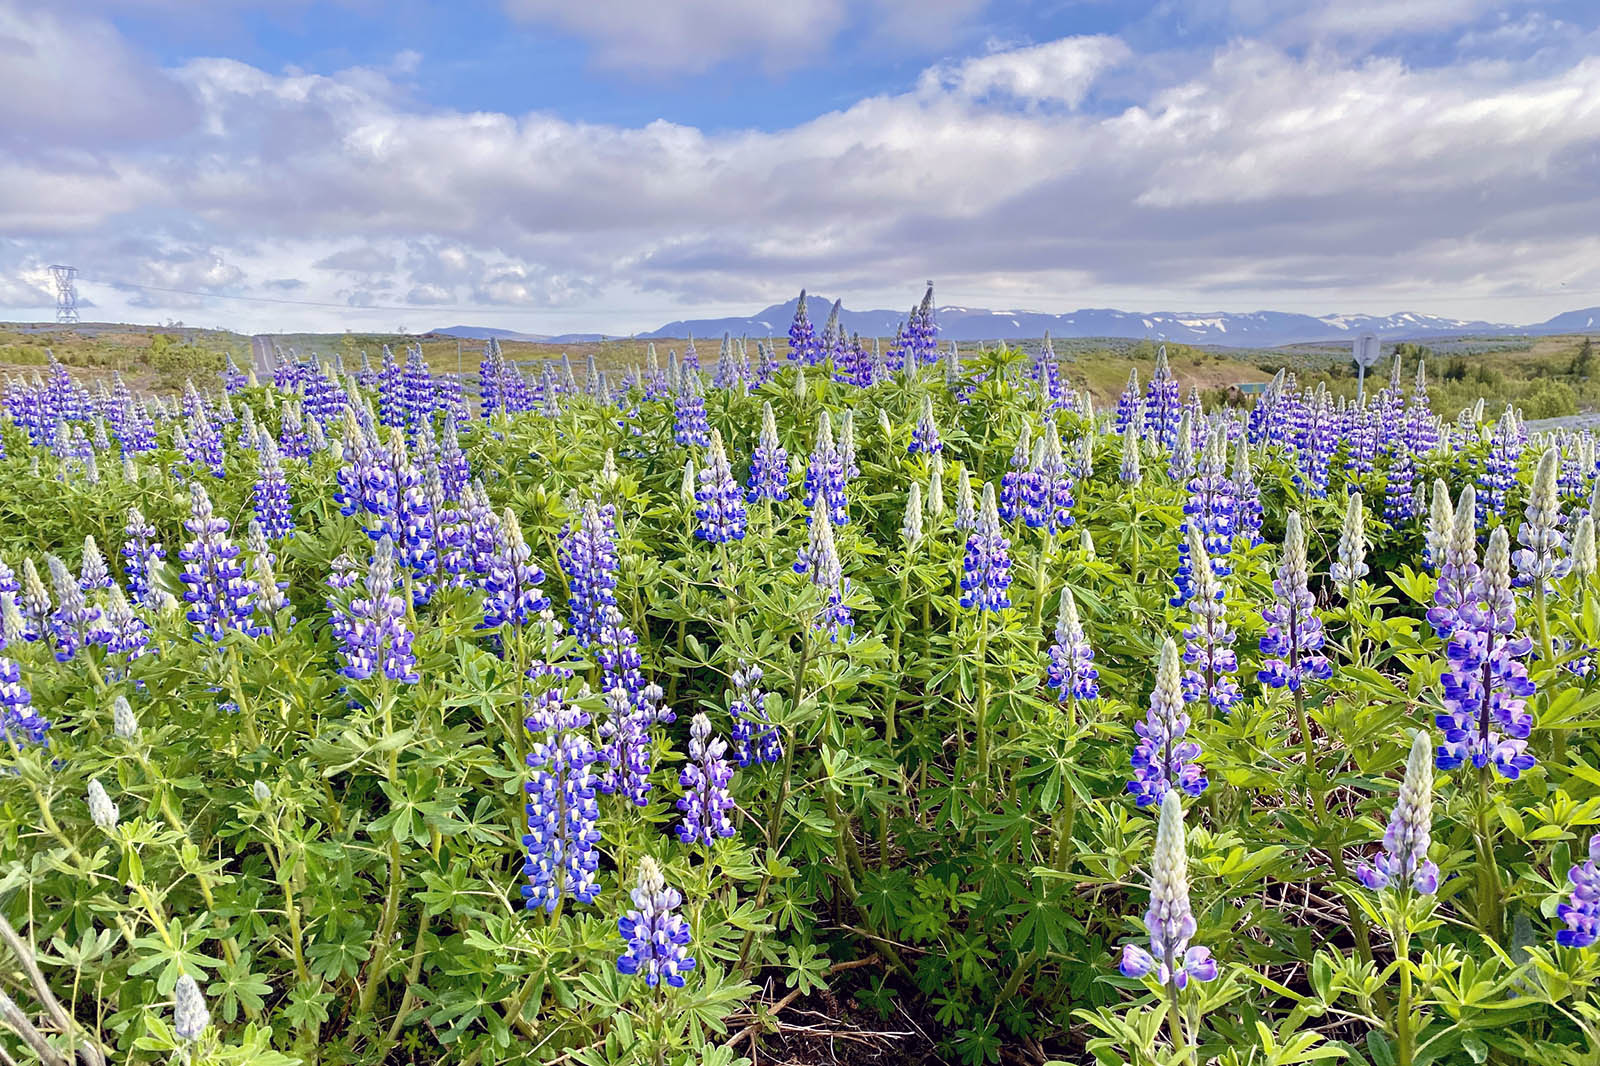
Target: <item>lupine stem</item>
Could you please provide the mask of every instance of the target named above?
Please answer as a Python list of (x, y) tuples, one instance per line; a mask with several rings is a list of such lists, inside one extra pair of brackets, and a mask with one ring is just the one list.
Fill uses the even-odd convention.
[(1409, 953), (1409, 930), (1406, 917), (1403, 912), (1397, 920), (1397, 928), (1393, 931), (1395, 950), (1400, 973), (1400, 986), (1395, 1018), (1397, 1066), (1412, 1066), (1414, 1054), (1414, 1035), (1411, 1030), (1412, 974)]
[(988, 685), (986, 656), (988, 631), (986, 611), (980, 608), (978, 612), (978, 632), (975, 663), (977, 672), (975, 710), (976, 741), (978, 765), (978, 792), (981, 797), (986, 793), (989, 765), (988, 706)]

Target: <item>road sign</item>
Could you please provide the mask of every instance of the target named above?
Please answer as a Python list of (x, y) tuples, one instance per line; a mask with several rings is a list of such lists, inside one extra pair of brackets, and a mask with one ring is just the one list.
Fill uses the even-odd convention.
[(1352, 358), (1358, 367), (1358, 399), (1364, 396), (1364, 382), (1366, 370), (1377, 364), (1381, 355), (1378, 337), (1372, 333), (1364, 333), (1354, 338)]

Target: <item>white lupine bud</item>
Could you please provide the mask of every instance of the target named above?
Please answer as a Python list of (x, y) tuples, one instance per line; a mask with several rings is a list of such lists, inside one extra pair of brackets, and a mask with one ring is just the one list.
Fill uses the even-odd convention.
[(615, 486), (619, 479), (619, 473), (616, 465), (614, 449), (608, 448), (605, 454), (600, 477), (602, 484), (609, 488)]
[(916, 550), (923, 537), (923, 516), (922, 491), (919, 483), (913, 482), (908, 491), (904, 517), (901, 532), (907, 550)]
[(1125, 485), (1136, 486), (1142, 482), (1142, 473), (1139, 443), (1139, 433), (1135, 427), (1130, 425), (1125, 430), (1122, 436), (1122, 450), (1120, 476), (1121, 480)]
[(137, 717), (126, 697), (119, 694), (113, 702), (113, 727), (114, 735), (120, 739), (127, 740), (137, 739), (140, 729)]
[(108, 833), (114, 832), (117, 827), (119, 816), (119, 808), (111, 800), (105, 789), (97, 779), (91, 779), (87, 789), (87, 799), (90, 816), (95, 825)]
[(1437, 568), (1443, 559), (1449, 545), (1455, 517), (1448, 487), (1441, 478), (1434, 481), (1432, 499), (1425, 534), (1425, 541), (1432, 567)]
[(799, 366), (796, 372), (796, 376), (794, 388), (794, 395), (797, 402), (804, 403), (808, 396), (808, 390), (804, 368)]
[(196, 1041), (210, 1024), (211, 1018), (203, 994), (193, 977), (186, 974), (179, 977), (174, 992), (175, 999), (174, 1012), (174, 1032), (183, 1041)]
[(686, 506), (691, 508), (695, 506), (696, 476), (693, 457), (686, 459), (680, 489), (680, 496)]
[(929, 487), (925, 497), (926, 514), (929, 519), (935, 522), (943, 515), (945, 508), (943, 489), (943, 455), (936, 455), (930, 472)]
[(1345, 586), (1347, 599), (1356, 582), (1367, 575), (1369, 569), (1365, 561), (1367, 546), (1365, 530), (1365, 512), (1362, 494), (1357, 492), (1350, 494), (1338, 547), (1336, 560), (1330, 568), (1330, 575), (1334, 581)]
[(1491, 533), (1485, 554), (1483, 568), (1484, 598), (1492, 605), (1512, 602), (1511, 595), (1512, 584), (1510, 568), (1509, 536), (1503, 526), (1499, 526)]
[(1565, 537), (1560, 528), (1562, 522), (1559, 490), (1560, 448), (1553, 446), (1546, 449), (1540, 459), (1525, 507), (1525, 519), (1517, 532), (1517, 540), (1521, 547), (1515, 554), (1514, 562), (1522, 583), (1542, 588), (1552, 580), (1564, 576), (1567, 569)]
[(1596, 541), (1593, 515), (1585, 514), (1580, 518), (1576, 527), (1570, 549), (1571, 571), (1581, 583), (1588, 581), (1596, 573)]
[(253, 782), (252, 789), (252, 794), (255, 801), (260, 805), (265, 806), (270, 802), (272, 794), (270, 788), (264, 781), (258, 779)]
[(976, 504), (968, 471), (963, 464), (958, 464), (958, 489), (955, 516), (955, 529), (960, 530), (972, 530), (976, 524)]
[(1086, 524), (1080, 527), (1080, 549), (1087, 560), (1092, 561), (1096, 559), (1096, 550), (1090, 529)]

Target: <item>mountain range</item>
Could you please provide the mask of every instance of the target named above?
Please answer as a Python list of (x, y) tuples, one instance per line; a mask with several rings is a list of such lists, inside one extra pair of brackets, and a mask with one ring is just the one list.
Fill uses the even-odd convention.
[[(936, 309), (940, 340), (967, 342), (1040, 338), (1047, 330), (1056, 338), (1140, 338), (1244, 348), (1274, 347), (1287, 344), (1344, 341), (1368, 331), (1389, 340), (1468, 335), (1551, 334), (1600, 330), (1600, 307), (1565, 312), (1541, 323), (1521, 325), (1449, 318), (1412, 312), (1385, 315), (1347, 314), (1313, 315), (1268, 311), (1241, 313), (1213, 312), (1135, 312), (1097, 308), (1054, 314), (1040, 312), (943, 306)], [(751, 316), (673, 321), (637, 337), (644, 339), (701, 337), (713, 350), (723, 334), (783, 340), (795, 313), (797, 299), (767, 307)], [(907, 316), (902, 311), (841, 309), (840, 320), (847, 333), (890, 338)], [(604, 339), (604, 334), (537, 335), (487, 327), (453, 326), (432, 332), (462, 338), (578, 343)], [(808, 318), (820, 334), (833, 301), (808, 295)]]

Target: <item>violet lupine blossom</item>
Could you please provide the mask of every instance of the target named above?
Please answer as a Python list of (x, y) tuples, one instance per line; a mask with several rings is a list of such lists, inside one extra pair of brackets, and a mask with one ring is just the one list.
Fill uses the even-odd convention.
[[(1471, 602), (1480, 573), (1477, 554), (1476, 491), (1470, 484), (1463, 488), (1459, 503), (1452, 513), (1442, 483), (1436, 485), (1433, 508), (1434, 522), (1430, 528), (1430, 547), (1438, 572), (1434, 603), (1425, 616), (1439, 637), (1447, 640), (1454, 631), (1463, 608)], [(1447, 517), (1449, 521), (1447, 537), (1437, 528)]]
[(842, 448), (836, 443), (829, 414), (824, 410), (819, 416), (818, 428), (814, 448), (809, 458), (805, 475), (803, 505), (810, 511), (816, 509), (819, 499), (824, 505), (833, 525), (845, 525), (849, 523), (848, 499), (847, 495), (848, 471)]
[(710, 433), (703, 399), (697, 374), (685, 370), (675, 405), (674, 439), (682, 446), (704, 447), (710, 444)]
[(758, 665), (740, 662), (733, 675), (733, 694), (729, 707), (733, 723), (731, 733), (736, 760), (742, 768), (753, 764), (778, 762), (783, 756), (782, 739), (776, 727), (770, 722), (765, 708), (766, 694), (759, 686), (764, 674)]
[(1418, 731), (1414, 736), (1404, 775), (1383, 839), (1383, 851), (1357, 869), (1356, 876), (1365, 887), (1376, 892), (1392, 885), (1398, 889), (1409, 889), (1423, 895), (1430, 895), (1437, 891), (1439, 868), (1428, 856), (1431, 838), (1433, 770), (1431, 745), (1425, 732)]
[(1119, 969), (1124, 976), (1138, 978), (1153, 974), (1161, 985), (1182, 991), (1190, 980), (1209, 982), (1218, 975), (1218, 967), (1208, 948), (1189, 945), (1197, 927), (1190, 903), (1182, 800), (1176, 791), (1166, 791), (1161, 798), (1160, 816), (1152, 861), (1150, 901), (1144, 919), (1150, 939), (1149, 951), (1131, 943), (1124, 946)]
[(379, 371), (378, 392), (378, 419), (380, 425), (391, 428), (404, 426), (406, 419), (406, 401), (404, 372), (402, 367), (396, 360), (389, 346), (385, 344), (382, 349), (382, 359)]
[(1188, 495), (1183, 505), (1184, 518), (1180, 526), (1179, 563), (1175, 574), (1176, 594), (1169, 601), (1172, 606), (1183, 606), (1194, 593), (1193, 567), (1189, 548), (1191, 531), (1199, 536), (1215, 576), (1226, 576), (1233, 571), (1228, 559), (1234, 538), (1235, 508), (1233, 485), (1226, 472), (1226, 439), (1222, 427), (1216, 427), (1211, 434), (1187, 483)]
[(479, 628), (493, 629), (508, 624), (517, 627), (527, 626), (549, 607), (549, 599), (542, 593), (543, 572), (532, 560), (532, 554), (514, 512), (506, 507), (499, 525), (499, 538), (495, 553), (489, 561), (485, 584), (484, 618)]
[(1600, 831), (1590, 838), (1587, 861), (1572, 865), (1569, 870), (1569, 898), (1557, 907), (1557, 916), (1567, 927), (1557, 932), (1556, 940), (1560, 946), (1579, 949), (1591, 947), (1600, 937)]
[(922, 300), (908, 320), (907, 329), (908, 362), (912, 365), (926, 365), (937, 361), (937, 336), (939, 329), (936, 320), (933, 299), (933, 283), (929, 281)]
[(1323, 626), (1314, 609), (1315, 599), (1309, 588), (1309, 570), (1299, 514), (1291, 511), (1287, 519), (1283, 553), (1273, 585), (1275, 600), (1261, 611), (1268, 630), (1259, 640), (1263, 659), (1257, 677), (1263, 685), (1299, 692), (1308, 680), (1324, 681), (1332, 677), (1332, 663), (1320, 652), (1326, 641)]
[(602, 745), (600, 754), (599, 789), (608, 795), (619, 791), (641, 808), (649, 803), (651, 759), (650, 726), (674, 722), (675, 714), (661, 703), (663, 693), (659, 686), (644, 680), (637, 636), (626, 624), (618, 608), (608, 606), (595, 653), (602, 670), (602, 687), (609, 714), (598, 730)]
[(1036, 450), (1032, 465), (1023, 482), (1022, 516), (1027, 527), (1045, 530), (1050, 537), (1074, 526), (1075, 519), (1071, 512), (1074, 505), (1074, 473), (1063, 457), (1058, 430), (1054, 419), (1046, 420), (1044, 436)]
[(921, 411), (913, 430), (911, 441), (908, 447), (908, 454), (923, 453), (930, 456), (940, 453), (943, 447), (934, 415), (932, 395), (924, 393), (922, 401)]
[(1002, 530), (992, 483), (986, 483), (976, 527), (967, 538), (960, 585), (962, 592), (959, 602), (963, 608), (997, 612), (1011, 606), (1008, 590), (1011, 581), (1009, 543)]
[(747, 521), (746, 504), (733, 476), (720, 432), (712, 429), (708, 461), (698, 474), (699, 486), (693, 495), (697, 504), (695, 515), (699, 523), (695, 531), (696, 537), (709, 543), (721, 544), (744, 539)]
[(747, 501), (752, 503), (759, 499), (780, 502), (788, 499), (788, 455), (778, 437), (773, 410), (769, 400), (763, 403), (762, 426), (756, 447), (752, 454), (747, 483)]
[(1119, 396), (1114, 415), (1114, 431), (1120, 435), (1124, 434), (1135, 425), (1136, 413), (1142, 413), (1143, 407), (1137, 368), (1130, 369), (1127, 385)]
[(93, 536), (89, 535), (85, 537), (81, 558), (79, 585), (85, 593), (103, 589), (109, 589), (113, 584), (107, 564)]
[(1025, 421), (1022, 425), (1017, 441), (1009, 462), (1009, 469), (1002, 475), (1000, 491), (997, 504), (997, 512), (1001, 520), (1009, 524), (1015, 521), (1022, 511), (1026, 485), (1032, 465), (1032, 447), (1031, 424)]
[(528, 832), (522, 837), (525, 853), (523, 872), (529, 883), (521, 888), (525, 909), (555, 912), (564, 896), (585, 904), (593, 902), (600, 890), (595, 876), (600, 860), (595, 846), (600, 839), (593, 764), (597, 755), (584, 730), (589, 723), (589, 715), (558, 697), (553, 707), (537, 710), (525, 723), (536, 738), (525, 760), (531, 777), (524, 783)]
[(1185, 647), (1182, 657), (1188, 669), (1184, 674), (1182, 684), (1184, 700), (1190, 703), (1207, 700), (1212, 708), (1226, 716), (1243, 695), (1234, 676), (1238, 668), (1234, 644), (1236, 636), (1226, 617), (1225, 592), (1221, 579), (1212, 567), (1201, 536), (1196, 529), (1188, 533), (1189, 553), (1194, 572), (1193, 593), (1187, 605), (1194, 620), (1184, 630)]
[(388, 536), (379, 540), (369, 562), (364, 579), (365, 595), (352, 598), (345, 610), (347, 625), (342, 634), (340, 654), (345, 664), (339, 672), (354, 680), (366, 680), (376, 673), (391, 681), (413, 684), (420, 680), (412, 647), (414, 635), (407, 626), (405, 599), (398, 589), (394, 548)]
[(290, 401), (284, 404), (280, 423), (279, 446), (282, 456), (294, 459), (305, 459), (309, 457), (312, 450), (304, 428), (302, 413), (298, 403)]
[[(119, 586), (113, 585), (109, 591), (102, 625), (96, 635), (97, 641), (105, 647), (108, 654), (128, 663), (145, 655), (149, 639), (149, 626), (132, 608)], [(121, 667), (113, 667), (111, 673), (113, 680), (121, 674)]]
[(185, 565), (180, 577), (185, 589), (182, 597), (189, 606), (186, 617), (198, 629), (194, 639), (220, 642), (230, 630), (251, 633), (255, 588), (253, 582), (245, 578), (243, 567), (238, 563), (239, 549), (229, 537), (230, 523), (214, 513), (210, 499), (199, 482), (191, 485), (191, 517), (183, 524), (194, 538), (177, 555)]
[(54, 724), (39, 715), (31, 703), (31, 692), (22, 684), (19, 664), (15, 660), (0, 657), (0, 740), (22, 747), (32, 745), (48, 748), (48, 732)]
[(560, 541), (559, 562), (569, 585), (569, 623), (571, 632), (583, 646), (587, 647), (598, 641), (608, 610), (616, 606), (615, 588), (618, 565), (614, 506), (591, 499), (585, 503), (579, 524), (564, 531)]
[(1144, 407), (1144, 421), (1147, 430), (1159, 445), (1165, 448), (1173, 448), (1177, 442), (1182, 405), (1180, 386), (1170, 371), (1165, 346), (1159, 348), (1152, 377), (1146, 388)]
[(86, 645), (100, 641), (104, 634), (103, 614), (100, 608), (88, 601), (78, 581), (59, 558), (47, 554), (46, 560), (57, 602), (54, 612), (49, 617), (48, 629), (55, 647), (55, 657), (58, 662), (69, 662)]
[(1070, 700), (1094, 701), (1099, 698), (1098, 671), (1094, 665), (1094, 652), (1083, 629), (1070, 588), (1063, 587), (1060, 598), (1059, 612), (1054, 632), (1054, 643), (1049, 647), (1046, 683), (1057, 691), (1059, 702), (1066, 703)]
[(734, 836), (735, 829), (727, 813), (735, 806), (728, 788), (732, 780), (734, 770), (726, 758), (727, 742), (713, 733), (709, 718), (702, 712), (691, 720), (687, 762), (680, 773), (679, 784), (686, 791), (675, 804), (684, 816), (676, 831), (680, 842), (686, 844), (699, 843), (709, 848), (716, 839)]
[(670, 986), (682, 988), (685, 983), (684, 974), (696, 968), (696, 960), (687, 952), (692, 933), (687, 922), (675, 912), (682, 902), (682, 895), (675, 889), (667, 886), (654, 858), (645, 855), (640, 861), (637, 884), (630, 894), (634, 907), (618, 920), (618, 930), (628, 945), (617, 961), (617, 971), (624, 975), (643, 975), (648, 986), (654, 988), (663, 980)]
[(821, 350), (816, 337), (814, 328), (808, 319), (806, 293), (802, 290), (799, 297), (794, 317), (788, 332), (788, 360), (804, 366), (815, 365), (821, 361)]
[(1569, 568), (1566, 556), (1566, 538), (1560, 528), (1564, 520), (1561, 510), (1558, 481), (1560, 457), (1557, 447), (1550, 447), (1541, 457), (1526, 501), (1525, 518), (1517, 533), (1518, 550), (1513, 553), (1512, 562), (1517, 572), (1516, 587), (1548, 588), (1551, 582), (1564, 576)]
[(1533, 720), (1526, 701), (1537, 690), (1521, 660), (1533, 648), (1530, 637), (1516, 634), (1515, 602), (1509, 565), (1509, 539), (1503, 526), (1492, 532), (1482, 568), (1476, 576), (1469, 598), (1460, 605), (1446, 648), (1447, 668), (1441, 679), (1444, 707), (1435, 719), (1445, 738), (1436, 751), (1438, 768), (1451, 771), (1468, 762), (1480, 769), (1490, 764), (1505, 779), (1514, 780), (1538, 762), (1526, 747)]
[(826, 596), (825, 604), (813, 624), (814, 628), (827, 630), (831, 641), (838, 641), (841, 630), (849, 630), (853, 625), (853, 616), (844, 601), (850, 590), (850, 580), (844, 577), (834, 537), (833, 526), (824, 503), (819, 502), (811, 515), (809, 541), (798, 550), (794, 571), (808, 576), (812, 584), (823, 590)]
[(1385, 474), (1384, 520), (1393, 527), (1417, 517), (1415, 504), (1416, 494), (1416, 459), (1408, 444), (1403, 441), (1394, 446)]
[(1509, 494), (1516, 484), (1521, 440), (1515, 412), (1508, 406), (1490, 435), (1489, 446), (1478, 477), (1477, 520), (1480, 527), (1485, 526), (1489, 515), (1505, 517)]
[(279, 540), (293, 535), (295, 527), (289, 496), (289, 487), (283, 471), (277, 447), (270, 436), (262, 433), (258, 450), (259, 474), (253, 490), (254, 512), (266, 535), (273, 540)]

